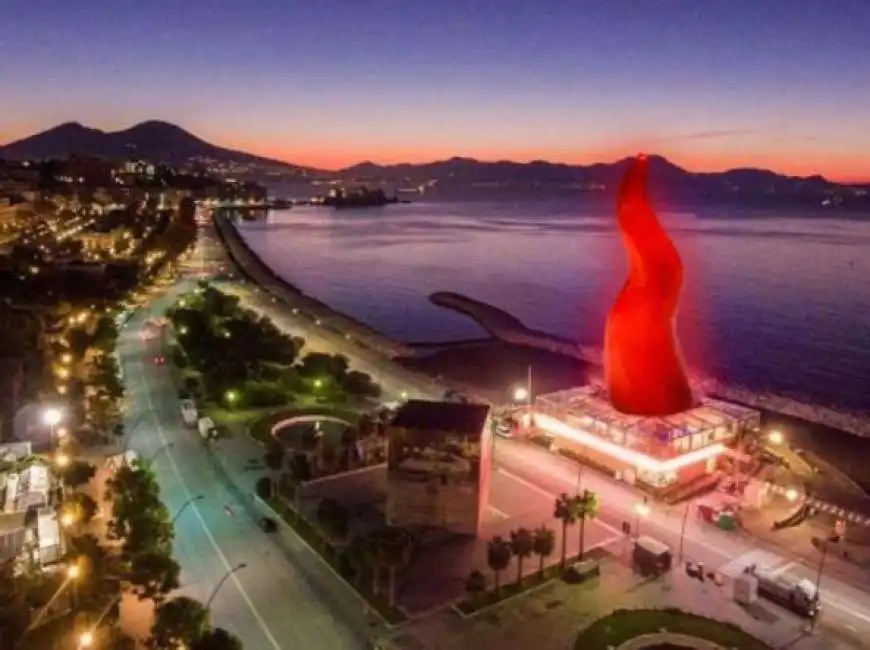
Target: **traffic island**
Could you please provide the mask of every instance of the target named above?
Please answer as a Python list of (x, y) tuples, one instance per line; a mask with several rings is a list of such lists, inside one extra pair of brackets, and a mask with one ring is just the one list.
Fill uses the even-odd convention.
[(310, 407), (296, 406), (272, 411), (251, 422), (248, 427), (248, 432), (251, 437), (262, 444), (269, 444), (276, 439), (275, 430), (284, 422), (290, 423), (294, 420), (302, 418), (308, 418), (320, 416), (324, 418), (336, 419), (351, 424), (356, 423), (360, 417), (360, 412), (347, 408), (333, 407), (324, 405)]
[[(748, 650), (772, 650), (772, 647), (733, 624), (704, 617), (673, 608), (655, 609), (616, 610), (608, 616), (598, 619), (578, 634), (574, 643), (574, 650), (628, 650), (663, 646), (705, 649), (718, 648)], [(680, 641), (675, 643), (677, 637)]]

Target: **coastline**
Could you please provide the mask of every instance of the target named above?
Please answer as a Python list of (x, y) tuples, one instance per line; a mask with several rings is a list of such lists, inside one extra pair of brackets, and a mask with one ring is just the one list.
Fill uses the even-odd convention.
[[(325, 326), (387, 356), (407, 369), (422, 373), (489, 400), (504, 400), (506, 390), (526, 383), (528, 367), (533, 367), (535, 391), (546, 392), (597, 381), (601, 378), (602, 356), (600, 350), (527, 327), (508, 312), (454, 292), (438, 292), (429, 297), (434, 304), (472, 318), (493, 338), (441, 343), (418, 342), (407, 344), (394, 341), (357, 320), (304, 293), (288, 281), (277, 276), (247, 245), (235, 229), (224, 217), (215, 215), (216, 230), (236, 266), (253, 282), (280, 296), (291, 307), (297, 307)], [(816, 454), (829, 464), (839, 467), (870, 493), (870, 477), (862, 460), (870, 451), (870, 418), (802, 402), (788, 396), (757, 392), (742, 387), (726, 386), (711, 378), (696, 376), (693, 383), (703, 393), (749, 406), (762, 412), (764, 424), (772, 428), (782, 428), (789, 432), (790, 445)]]
[[(753, 390), (740, 386), (728, 385), (690, 369), (692, 382), (696, 390), (705, 394), (746, 405), (763, 411), (783, 415), (840, 430), (853, 435), (870, 439), (870, 418), (859, 414), (803, 402), (798, 398)], [(456, 293), (448, 292), (440, 292), (430, 295), (430, 300), (435, 305), (456, 311), (472, 318), (495, 338), (518, 345), (530, 346), (568, 355), (598, 367), (602, 367), (602, 354), (601, 350), (530, 328), (512, 315), (496, 307)]]
[(324, 326), (344, 334), (351, 332), (351, 336), (367, 346), (393, 359), (408, 356), (414, 353), (411, 347), (391, 339), (356, 319), (333, 308), (304, 292), (287, 280), (280, 277), (254, 253), (237, 230), (236, 225), (219, 210), (214, 213), (215, 231), (238, 269), (257, 284), (277, 294), (290, 305), (311, 315)]

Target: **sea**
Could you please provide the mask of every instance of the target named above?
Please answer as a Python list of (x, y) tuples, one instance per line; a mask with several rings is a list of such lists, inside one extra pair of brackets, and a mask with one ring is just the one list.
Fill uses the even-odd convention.
[[(434, 305), (427, 298), (435, 291), (454, 291), (501, 308), (529, 326), (600, 348), (607, 311), (626, 277), (627, 264), (611, 206), (568, 199), (425, 201), (369, 209), (338, 211), (313, 207), (270, 212), (264, 221), (240, 222), (239, 229), (246, 242), (276, 273), (305, 292), (396, 339), (407, 342), (444, 342), (482, 338), (487, 335), (469, 318)], [(765, 209), (705, 205), (663, 209), (658, 213), (683, 257), (687, 280), (677, 326), (686, 359), (694, 370), (722, 381), (834, 408), (870, 413), (870, 216), (825, 210)]]

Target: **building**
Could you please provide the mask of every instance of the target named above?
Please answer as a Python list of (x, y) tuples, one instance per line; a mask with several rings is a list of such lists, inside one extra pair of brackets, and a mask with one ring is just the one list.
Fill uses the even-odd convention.
[(389, 444), (387, 478), (387, 518), (390, 525), (437, 528), (465, 535), (478, 535), (489, 500), (489, 484), (492, 442), (489, 423), (490, 409), (488, 405), (411, 400), (402, 405), (387, 429)]
[(569, 450), (628, 483), (640, 482), (658, 490), (694, 480), (715, 470), (719, 458), (742, 432), (758, 428), (761, 414), (751, 409), (715, 399), (704, 399), (694, 408), (671, 416), (649, 417), (623, 414), (610, 405), (604, 390), (593, 385), (537, 396), (533, 410), (534, 427), (550, 434), (558, 448)]
[[(18, 557), (30, 546), (34, 553), (32, 560), (44, 564), (56, 562), (61, 555), (60, 532), (56, 514), (51, 502), (51, 473), (48, 467), (38, 462), (34, 462), (22, 469), (0, 473), (0, 507), (0, 558), (7, 559)], [(3, 463), (12, 457), (22, 460), (16, 455), (30, 449), (28, 445), (14, 449), (7, 445), (4, 449)], [(36, 527), (28, 523), (32, 519), (36, 521)]]

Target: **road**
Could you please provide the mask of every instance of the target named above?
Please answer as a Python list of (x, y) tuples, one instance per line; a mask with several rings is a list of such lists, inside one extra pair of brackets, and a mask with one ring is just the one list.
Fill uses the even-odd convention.
[[(440, 399), (446, 387), (411, 372), (374, 350), (362, 347), (352, 339), (312, 322), (304, 313), (295, 313), (274, 299), (265, 291), (249, 284), (225, 283), (222, 288), (240, 297), (243, 305), (271, 318), (284, 331), (304, 338), (310, 350), (344, 354), (353, 367), (371, 374), (385, 389), (387, 399), (397, 399), (402, 393), (426, 399)], [(688, 516), (683, 541), (685, 558), (704, 562), (707, 567), (732, 577), (751, 564), (768, 567), (789, 577), (816, 580), (817, 567), (805, 564), (802, 560), (742, 534), (721, 531)], [(496, 471), (505, 477), (549, 499), (564, 491), (573, 492), (577, 486), (577, 465), (567, 459), (521, 442), (499, 439), (496, 448), (495, 461)], [(684, 509), (668, 512), (655, 508), (649, 517), (638, 521), (634, 507), (642, 497), (633, 488), (588, 470), (583, 480), (583, 486), (596, 491), (601, 499), (601, 524), (609, 530), (621, 530), (622, 522), (628, 522), (634, 531), (639, 523), (641, 531), (662, 539), (675, 549), (679, 549)], [(852, 634), (870, 638), (870, 594), (830, 577), (824, 577), (822, 583), (823, 613), (819, 627), (829, 626), (847, 630)]]
[[(224, 576), (243, 563), (247, 566), (230, 574), (211, 604), (213, 624), (226, 628), (241, 638), (246, 648), (258, 650), (308, 650), (312, 648), (362, 649), (372, 630), (360, 600), (289, 528), (271, 536), (259, 529), (252, 493), (237, 489), (234, 479), (244, 486), (253, 480), (250, 474), (237, 478), (234, 469), (227, 471), (204, 446), (196, 432), (185, 427), (181, 421), (177, 395), (169, 367), (153, 362), (161, 350), (162, 340), (141, 341), (139, 331), (146, 320), (160, 316), (179, 292), (193, 288), (189, 280), (139, 310), (123, 331), (119, 343), (119, 354), (128, 398), (127, 419), (129, 447), (144, 457), (152, 457), (164, 501), (171, 512), (176, 513), (191, 499), (202, 494), (203, 499), (189, 503), (176, 521), (175, 555), (182, 569), (182, 586), (178, 593), (207, 601)], [(262, 451), (249, 441), (251, 458), (262, 458)]]

